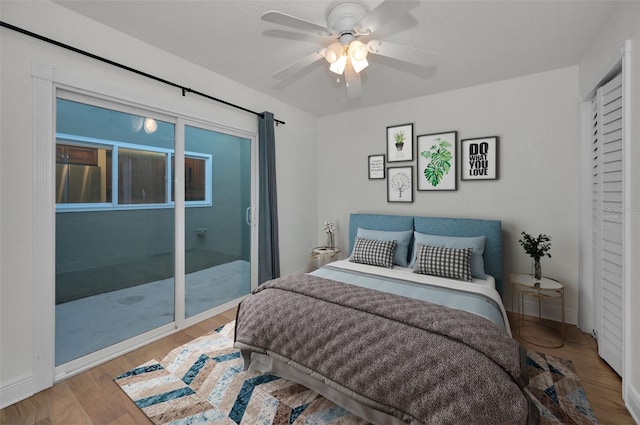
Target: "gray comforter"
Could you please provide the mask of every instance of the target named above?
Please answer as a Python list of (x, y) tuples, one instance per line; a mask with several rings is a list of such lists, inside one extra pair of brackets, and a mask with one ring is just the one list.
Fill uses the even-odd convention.
[(362, 403), (398, 417), (412, 424), (524, 424), (536, 422), (536, 412), (522, 389), (528, 382), (525, 351), (519, 344), (493, 323), (474, 314), (400, 296), (359, 287), (314, 276), (303, 274), (287, 276), (265, 283), (239, 306), (236, 323), (235, 346), (244, 351), (249, 350), (270, 355), (300, 370), (322, 378), (333, 387)]

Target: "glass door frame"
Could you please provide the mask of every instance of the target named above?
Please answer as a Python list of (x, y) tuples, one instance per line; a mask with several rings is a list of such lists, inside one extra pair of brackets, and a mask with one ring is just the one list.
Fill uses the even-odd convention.
[[(173, 313), (173, 319), (159, 326), (92, 352), (64, 363), (54, 366), (54, 379), (57, 380), (74, 374), (100, 363), (101, 359), (114, 357), (119, 353), (127, 351), (131, 346), (140, 347), (148, 339), (157, 339), (159, 335), (168, 334), (176, 330), (176, 310), (174, 298)], [(58, 112), (56, 107), (58, 98), (100, 108), (109, 109), (127, 114), (137, 115), (142, 114), (150, 118), (172, 124), (173, 128), (173, 148), (175, 152), (176, 125), (177, 117), (173, 115), (150, 108), (145, 108), (94, 94), (86, 94), (79, 91), (63, 87), (56, 87), (55, 91), (54, 104), (54, 131), (51, 143), (55, 151), (59, 135), (56, 126)], [(173, 210), (175, 227), (175, 215), (177, 206), (168, 201), (160, 204), (132, 204), (113, 206), (109, 204), (98, 204), (94, 207), (90, 204), (78, 208), (78, 204), (70, 204), (76, 207), (76, 211), (88, 212), (97, 211), (142, 210)], [(69, 214), (64, 204), (58, 204), (54, 203), (54, 222), (57, 222), (57, 214)], [(157, 150), (168, 156), (167, 167), (170, 162), (170, 148), (158, 148)], [(118, 188), (118, 172), (112, 174), (112, 186)], [(175, 297), (176, 273), (174, 268), (172, 277)], [(56, 329), (54, 328), (53, 344), (54, 350), (57, 338)], [(54, 299), (53, 319), (56, 323), (56, 312)], [(54, 288), (57, 283), (57, 279), (54, 274), (53, 281)], [(174, 239), (173, 248), (175, 257), (175, 228), (174, 232)], [(169, 195), (169, 183), (165, 194)], [(56, 253), (54, 245), (53, 256)]]
[[(175, 203), (176, 207), (175, 216), (176, 242), (175, 283), (175, 317), (177, 328), (187, 327), (199, 322), (211, 316), (210, 311), (215, 310), (226, 310), (236, 305), (233, 301), (187, 318), (186, 314), (185, 253), (185, 234), (184, 179), (185, 171), (184, 167), (185, 147), (185, 126), (192, 126), (207, 130), (250, 140), (251, 146), (251, 206), (250, 210), (251, 244), (250, 266), (251, 270), (251, 292), (258, 287), (258, 223), (257, 216), (258, 194), (258, 141), (257, 134), (253, 134), (215, 125), (211, 123), (191, 118), (179, 117), (176, 121), (175, 160), (176, 166), (174, 175), (175, 187)], [(181, 255), (177, 255), (180, 251)]]
[[(62, 90), (97, 99), (128, 109), (149, 111), (159, 116), (173, 116), (176, 123), (193, 122), (220, 132), (231, 134), (251, 140), (251, 217), (251, 289), (257, 287), (257, 248), (258, 228), (257, 212), (258, 198), (257, 121), (231, 119), (252, 130), (234, 128), (217, 124), (194, 116), (200, 113), (201, 108), (194, 108), (193, 104), (180, 107), (188, 113), (176, 111), (176, 102), (164, 99), (157, 108), (148, 105), (155, 102), (141, 94), (133, 95), (127, 91), (79, 76), (58, 71), (51, 65), (34, 63), (32, 67), (33, 109), (32, 120), (33, 138), (33, 179), (32, 184), (34, 206), (32, 235), (33, 251), (32, 284), (33, 291), (32, 314), (32, 337), (33, 345), (31, 389), (35, 393), (50, 387), (57, 381), (74, 375), (203, 320), (203, 314), (210, 317), (236, 305), (238, 300), (234, 303), (229, 303), (184, 320), (184, 306), (176, 308), (176, 316), (174, 322), (72, 362), (55, 368), (55, 178), (55, 111), (55, 105), (58, 91)], [(184, 222), (175, 228), (176, 238), (184, 246)], [(175, 151), (184, 159), (184, 140), (176, 139)], [(176, 221), (179, 215), (184, 219), (184, 206), (176, 209)], [(180, 264), (182, 283), (174, 285), (184, 287), (184, 264)], [(235, 116), (222, 112), (222, 116)], [(184, 255), (183, 251), (176, 259)]]

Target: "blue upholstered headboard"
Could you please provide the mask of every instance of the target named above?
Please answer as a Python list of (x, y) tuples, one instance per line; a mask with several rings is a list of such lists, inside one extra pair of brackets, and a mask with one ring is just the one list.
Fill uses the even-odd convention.
[(358, 228), (393, 231), (412, 230), (422, 233), (445, 236), (467, 237), (486, 236), (485, 248), (483, 256), (485, 272), (495, 278), (497, 290), (502, 296), (503, 292), (502, 277), (502, 241), (501, 220), (492, 220), (457, 218), (419, 217), (352, 213), (350, 217), (349, 234), (349, 252), (352, 252)]

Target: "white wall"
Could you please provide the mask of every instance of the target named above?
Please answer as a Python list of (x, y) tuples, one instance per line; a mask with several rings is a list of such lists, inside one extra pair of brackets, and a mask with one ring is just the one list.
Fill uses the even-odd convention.
[[(630, 87), (631, 98), (629, 115), (631, 119), (629, 126), (630, 134), (625, 135), (631, 142), (630, 149), (626, 154), (626, 166), (629, 171), (626, 189), (629, 193), (630, 198), (624, 212), (625, 218), (629, 224), (629, 231), (626, 235), (627, 239), (627, 254), (629, 269), (627, 273), (630, 278), (629, 297), (624, 298), (631, 310), (626, 322), (627, 330), (626, 370), (623, 379), (623, 396), (628, 408), (638, 423), (640, 420), (640, 346), (640, 282), (637, 278), (640, 274), (640, 264), (637, 260), (640, 255), (640, 166), (640, 146), (638, 137), (640, 136), (640, 121), (638, 113), (640, 109), (640, 2), (626, 2), (619, 6), (609, 23), (603, 26), (603, 30), (599, 37), (593, 42), (592, 47), (583, 57), (579, 65), (579, 86), (580, 94), (586, 101), (590, 93), (621, 57), (621, 50), (626, 40), (631, 40), (631, 59), (628, 70), (631, 72)], [(580, 305), (585, 309), (589, 309), (590, 305)]]
[[(33, 63), (51, 65), (59, 72), (100, 85), (111, 95), (128, 97), (150, 106), (176, 111), (242, 130), (257, 132), (256, 117), (193, 95), (182, 96), (181, 91), (3, 28), (0, 32), (1, 75), (0, 162), (0, 254), (0, 393), (2, 406), (11, 401), (5, 397), (28, 396), (29, 384), (33, 377), (33, 307), (34, 276), (32, 269), (38, 258), (33, 258), (32, 227), (34, 209), (41, 207), (33, 200), (32, 93), (31, 67)], [(1, 1), (0, 10), (3, 21), (128, 65), (257, 111), (269, 110), (287, 124), (276, 128), (280, 225), (281, 267), (284, 274), (305, 269), (309, 254), (299, 247), (311, 248), (316, 240), (316, 162), (312, 160), (315, 151), (317, 119), (310, 115), (78, 15), (51, 2)], [(35, 289), (55, 283), (50, 282), (35, 282)]]
[[(544, 233), (552, 236), (551, 258), (542, 259), (543, 274), (560, 279), (566, 286), (566, 315), (568, 323), (577, 323), (578, 266), (578, 159), (577, 155), (578, 77), (577, 66), (557, 70), (321, 118), (319, 122), (318, 151), (319, 172), (318, 201), (318, 239), (322, 242), (321, 222), (331, 219), (337, 220), (339, 245), (347, 248), (349, 212), (361, 212), (498, 219), (503, 223), (504, 276), (506, 288), (509, 272), (531, 272), (531, 261), (517, 241), (522, 230), (535, 234)], [(386, 180), (368, 180), (367, 155), (386, 153), (386, 126), (413, 122), (415, 135), (457, 130), (459, 139), (492, 136), (499, 136), (499, 179), (494, 181), (458, 181), (458, 190), (453, 192), (415, 192), (413, 204), (387, 203)], [(549, 307), (542, 313), (560, 319), (559, 310), (549, 303)], [(394, 162), (389, 165), (415, 165), (415, 153), (413, 163)], [(512, 307), (509, 299), (505, 301), (507, 309)]]

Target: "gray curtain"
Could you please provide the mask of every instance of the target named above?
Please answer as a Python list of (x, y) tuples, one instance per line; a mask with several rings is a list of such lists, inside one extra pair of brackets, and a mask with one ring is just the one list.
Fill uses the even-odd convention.
[(264, 112), (259, 119), (259, 202), (258, 283), (260, 284), (266, 281), (280, 276), (277, 199), (276, 176), (275, 145), (274, 116), (271, 112)]

